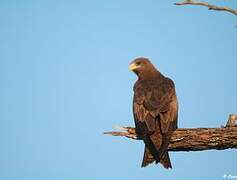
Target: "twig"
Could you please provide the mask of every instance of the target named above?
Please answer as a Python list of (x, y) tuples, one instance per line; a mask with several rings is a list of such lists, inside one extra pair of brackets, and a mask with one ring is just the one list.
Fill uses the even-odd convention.
[(237, 10), (229, 7), (223, 7), (210, 4), (206, 2), (196, 2), (189, 0), (191, 1), (189, 1), (174, 3), (176, 5), (198, 5), (208, 7), (209, 10), (224, 11), (231, 13), (235, 15), (237, 15)]

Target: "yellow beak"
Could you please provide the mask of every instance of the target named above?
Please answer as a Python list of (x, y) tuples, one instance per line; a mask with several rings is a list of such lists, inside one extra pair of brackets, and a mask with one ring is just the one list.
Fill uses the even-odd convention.
[(132, 71), (138, 68), (139, 66), (137, 64), (133, 63), (131, 65), (130, 63), (129, 70)]

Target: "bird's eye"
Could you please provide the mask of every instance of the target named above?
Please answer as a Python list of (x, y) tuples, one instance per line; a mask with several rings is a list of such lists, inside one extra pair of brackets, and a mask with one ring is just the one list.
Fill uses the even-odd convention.
[(139, 65), (141, 65), (141, 62), (137, 62), (136, 64)]

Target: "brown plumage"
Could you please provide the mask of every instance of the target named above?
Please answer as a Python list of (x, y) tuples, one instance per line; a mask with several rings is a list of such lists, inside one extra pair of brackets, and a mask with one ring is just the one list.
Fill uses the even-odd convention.
[(137, 58), (130, 64), (129, 69), (135, 72), (138, 78), (134, 86), (133, 111), (135, 122), (136, 128), (136, 132), (143, 140), (145, 144), (145, 148), (143, 160), (142, 167), (144, 167), (151, 163), (155, 162), (156, 164), (160, 162), (165, 168), (172, 168), (168, 152), (168, 148), (169, 142), (173, 132), (177, 128), (178, 108), (178, 103), (175, 90), (175, 86), (172, 80), (162, 75), (151, 63), (147, 58)]

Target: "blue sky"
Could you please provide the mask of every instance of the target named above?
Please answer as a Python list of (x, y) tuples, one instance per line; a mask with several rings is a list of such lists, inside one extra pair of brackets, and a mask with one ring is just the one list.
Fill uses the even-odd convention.
[[(237, 100), (236, 91), (237, 87), (236, 78), (237, 56), (236, 45), (237, 39), (236, 16), (223, 12), (210, 11), (202, 7), (178, 7), (173, 5), (174, 1), (149, 0), (145, 1), (125, 0), (95, 1), (51, 0), (31, 1), (33, 0), (12, 1), (0, 0), (0, 7), (0, 116), (0, 180), (60, 180), (68, 179), (72, 180), (91, 179), (170, 179), (221, 179), (224, 174), (237, 175), (236, 160), (237, 162), (236, 150), (193, 152), (180, 152), (170, 153), (173, 166), (172, 170), (165, 170), (159, 165), (140, 169), (144, 143), (121, 138), (105, 136), (102, 132), (111, 130), (114, 125), (133, 125), (132, 108), (132, 86), (136, 79), (135, 75), (128, 71), (128, 65), (135, 57), (142, 56), (149, 57), (159, 70), (167, 76), (171, 77), (175, 82), (180, 105), (179, 120), (179, 127), (219, 127), (225, 124), (229, 114), (237, 112), (236, 105)], [(219, 4), (237, 8), (237, 3), (233, 0)]]

